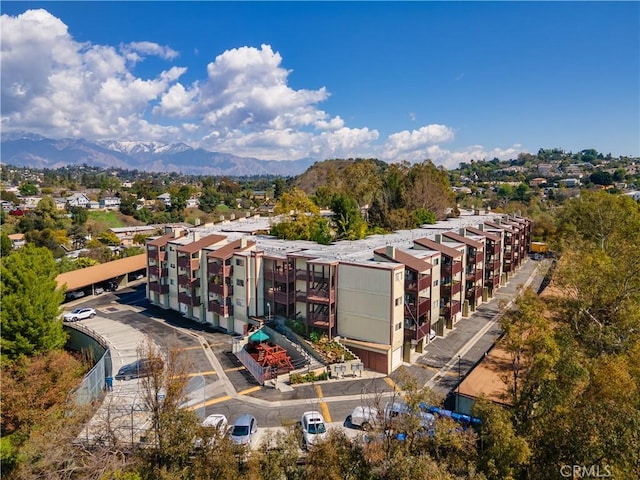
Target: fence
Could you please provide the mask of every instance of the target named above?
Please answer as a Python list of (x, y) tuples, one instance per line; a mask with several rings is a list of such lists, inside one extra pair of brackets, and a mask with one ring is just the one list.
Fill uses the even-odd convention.
[(107, 376), (112, 374), (112, 368), (111, 355), (106, 342), (100, 335), (80, 323), (76, 323), (72, 325), (65, 325), (69, 330), (69, 339), (67, 344), (70, 349), (81, 350), (88, 347), (92, 355), (101, 355), (90, 371), (86, 374), (81, 383), (71, 394), (75, 396), (78, 404), (87, 404), (101, 397), (105, 387), (105, 380)]
[(271, 379), (270, 371), (270, 367), (264, 367), (260, 366), (246, 350), (242, 349), (234, 353), (239, 360), (251, 374), (259, 383), (260, 385), (264, 385), (265, 381)]

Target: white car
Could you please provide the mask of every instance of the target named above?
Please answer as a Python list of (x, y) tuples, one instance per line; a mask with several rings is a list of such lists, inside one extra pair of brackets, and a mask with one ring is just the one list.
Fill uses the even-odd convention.
[(218, 430), (222, 433), (226, 432), (228, 424), (228, 421), (226, 416), (222, 414), (211, 414), (204, 419), (201, 426), (207, 427), (214, 428)]
[(321, 413), (317, 411), (308, 411), (303, 414), (301, 421), (303, 436), (303, 444), (305, 448), (312, 446), (322, 440), (325, 440), (327, 436), (327, 432), (324, 419)]
[(93, 318), (96, 314), (95, 309), (91, 308), (77, 308), (70, 312), (65, 314), (64, 315), (63, 320), (69, 322), (74, 322), (80, 320), (89, 318)]
[[(210, 438), (210, 445), (212, 445), (215, 440), (218, 436), (222, 436), (226, 435), (228, 428), (228, 420), (226, 416), (221, 414), (212, 414), (203, 419), (202, 426), (208, 428), (216, 430), (210, 433), (212, 434), (206, 436)], [(197, 448), (202, 448), (204, 443), (202, 438), (198, 438), (194, 440), (194, 446)]]
[(380, 412), (376, 408), (368, 406), (358, 406), (354, 408), (354, 409), (350, 417), (350, 421), (351, 425), (359, 427), (363, 430), (370, 430), (381, 419)]

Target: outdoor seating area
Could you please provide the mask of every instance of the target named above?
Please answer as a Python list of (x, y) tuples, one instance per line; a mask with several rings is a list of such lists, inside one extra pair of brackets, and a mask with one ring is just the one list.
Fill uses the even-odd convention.
[(294, 370), (291, 360), (286, 350), (282, 347), (269, 341), (269, 336), (261, 330), (259, 330), (249, 337), (250, 342), (245, 347), (247, 351), (256, 362), (262, 367), (269, 367), (278, 374), (283, 374), (288, 372)]

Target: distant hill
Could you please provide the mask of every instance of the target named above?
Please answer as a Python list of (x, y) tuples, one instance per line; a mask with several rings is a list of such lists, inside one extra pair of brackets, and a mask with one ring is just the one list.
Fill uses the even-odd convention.
[(226, 153), (212, 152), (202, 149), (195, 149), (183, 143), (165, 144), (155, 142), (109, 141), (92, 142), (84, 139), (51, 139), (32, 133), (2, 133), (0, 149), (3, 163), (18, 166), (53, 169), (65, 166), (85, 164), (105, 168), (135, 169), (152, 172), (178, 172), (195, 175), (234, 176), (273, 175), (292, 176), (302, 173), (313, 162), (309, 159), (276, 161), (237, 156)]

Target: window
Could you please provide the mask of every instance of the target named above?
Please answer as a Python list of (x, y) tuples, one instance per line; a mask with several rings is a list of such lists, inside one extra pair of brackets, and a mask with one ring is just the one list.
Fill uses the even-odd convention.
[(395, 300), (395, 306), (399, 306), (403, 304), (403, 298), (401, 297), (397, 297)]
[(395, 276), (395, 280), (398, 281), (402, 280), (402, 272), (396, 272)]
[(244, 259), (239, 259), (239, 258), (235, 260), (236, 267), (237, 266), (244, 266)]
[(170, 264), (170, 268), (173, 269), (175, 269), (175, 264)]
[(174, 279), (170, 279), (170, 285), (174, 285)]
[(438, 300), (434, 300), (432, 306), (433, 308), (437, 308), (439, 304)]
[(439, 260), (440, 260), (439, 258), (435, 258), (433, 261), (433, 265), (435, 266), (439, 265)]
[(240, 307), (244, 306), (243, 301), (243, 300), (238, 298), (237, 300), (236, 298), (236, 305)]
[(243, 287), (244, 285), (244, 280), (240, 279), (236, 279), (236, 285), (239, 286)]
[(397, 331), (401, 329), (402, 327), (402, 322), (400, 322), (395, 324), (395, 331)]
[(436, 287), (439, 285), (439, 281), (437, 278), (435, 281), (434, 279), (433, 286)]
[(172, 252), (174, 251), (174, 247), (173, 246), (169, 246), (169, 251)]

